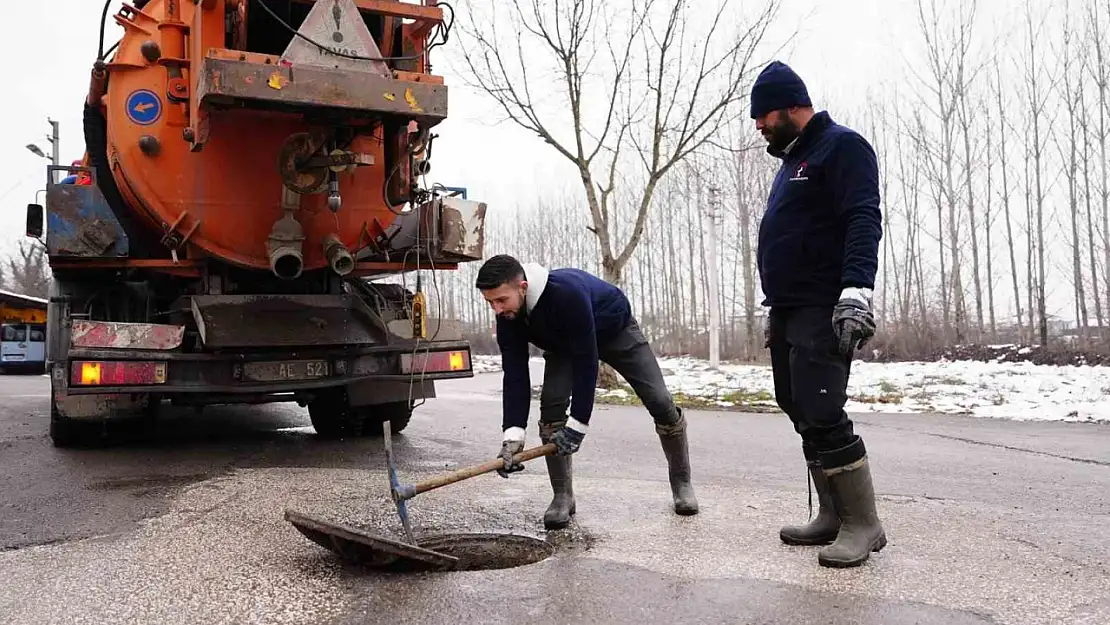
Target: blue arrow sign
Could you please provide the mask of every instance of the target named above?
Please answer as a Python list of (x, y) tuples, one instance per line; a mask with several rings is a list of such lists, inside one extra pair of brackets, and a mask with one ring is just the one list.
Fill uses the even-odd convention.
[(149, 125), (157, 121), (160, 117), (162, 105), (159, 97), (152, 91), (144, 89), (131, 93), (126, 102), (127, 114), (130, 120), (139, 125)]

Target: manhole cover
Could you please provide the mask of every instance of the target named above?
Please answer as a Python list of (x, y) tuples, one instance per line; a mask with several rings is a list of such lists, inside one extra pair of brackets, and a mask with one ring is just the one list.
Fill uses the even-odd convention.
[(535, 563), (552, 556), (556, 548), (544, 540), (511, 534), (445, 534), (423, 538), (415, 545), (391, 538), (376, 535), (357, 528), (287, 509), (284, 516), (305, 537), (340, 556), (345, 561), (388, 572), (459, 571), (511, 568)]
[(555, 550), (553, 546), (544, 540), (514, 534), (482, 534), (473, 533), (442, 535), (419, 539), (419, 546), (425, 549), (457, 558), (458, 562), (448, 570), (459, 571), (501, 569), (523, 566), (539, 562), (553, 555)]

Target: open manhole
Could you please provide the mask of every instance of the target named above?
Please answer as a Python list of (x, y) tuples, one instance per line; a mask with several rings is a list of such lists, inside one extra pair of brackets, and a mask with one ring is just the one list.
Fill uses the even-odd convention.
[(553, 546), (544, 540), (520, 535), (467, 533), (443, 535), (428, 537), (419, 540), (420, 547), (459, 559), (456, 564), (446, 570), (461, 571), (503, 569), (524, 566), (539, 562), (553, 555), (555, 550)]
[(302, 534), (313, 542), (335, 553), (347, 562), (382, 571), (393, 572), (452, 571), (501, 569), (523, 566), (541, 561), (554, 554), (556, 547), (543, 540), (515, 534), (446, 534), (424, 537), (415, 545), (384, 536), (379, 536), (360, 529), (291, 510), (286, 510), (285, 517)]

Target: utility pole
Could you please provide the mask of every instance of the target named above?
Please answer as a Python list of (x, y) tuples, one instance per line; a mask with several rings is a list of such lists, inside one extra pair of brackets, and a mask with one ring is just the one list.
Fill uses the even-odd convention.
[[(60, 133), (59, 122), (47, 118), (52, 130), (51, 135), (47, 135), (47, 139), (52, 145), (51, 155), (49, 156), (38, 146), (32, 143), (27, 145), (26, 148), (35, 155), (50, 161), (53, 166), (58, 166), (60, 159)], [(56, 173), (51, 172), (50, 179), (53, 184), (57, 182)]]
[(710, 367), (717, 368), (720, 364), (720, 340), (719, 336), (720, 322), (720, 302), (717, 267), (717, 220), (718, 190), (715, 185), (709, 187), (709, 200), (705, 212), (707, 232), (706, 251), (709, 315), (709, 351)]
[[(60, 158), (60, 123), (49, 118), (48, 121), (51, 126), (52, 130), (51, 136), (48, 137), (48, 141), (52, 144), (52, 150), (51, 161), (53, 166), (58, 166)], [(58, 181), (56, 177), (56, 172), (51, 172), (51, 181), (56, 183)]]
[(58, 167), (58, 162), (61, 158), (61, 141), (58, 136), (59, 134), (59, 123), (49, 118), (46, 119), (50, 124), (50, 136), (46, 139), (50, 142), (52, 149), (50, 156), (50, 160), (54, 165), (54, 167)]

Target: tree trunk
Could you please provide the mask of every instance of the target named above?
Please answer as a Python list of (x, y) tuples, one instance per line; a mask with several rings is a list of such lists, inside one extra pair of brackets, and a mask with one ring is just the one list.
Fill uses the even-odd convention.
[[(1002, 174), (1002, 196), (1003, 212), (1005, 220), (1007, 245), (1011, 271), (1010, 270), (1016, 313), (1016, 326), (1020, 331), (1024, 327), (1020, 285), (1019, 284), (1019, 272), (1016, 262), (1016, 242), (1013, 230), (1013, 223), (1010, 208), (1010, 189), (1008, 161), (1008, 154), (1006, 144), (1006, 136), (1013, 128), (1007, 125), (1004, 116), (999, 116), (999, 135), (1000, 144), (999, 157)], [(1003, 102), (1002, 85), (1000, 74), (997, 83), (997, 100), (1000, 106)]]
[(705, 261), (703, 265), (708, 276), (709, 340), (709, 358), (711, 367), (716, 368), (720, 366), (720, 339), (719, 334), (720, 318), (720, 299), (718, 286), (717, 235), (717, 227), (716, 223), (718, 203), (717, 191), (715, 187), (711, 187), (709, 191), (709, 199), (706, 209), (706, 246)]
[(988, 122), (985, 134), (986, 146), (986, 154), (991, 155), (986, 167), (986, 187), (984, 212), (986, 257), (986, 278), (987, 302), (989, 320), (990, 336), (992, 341), (997, 336), (996, 313), (994, 291), (993, 254), (994, 248), (991, 234), (994, 228), (991, 210), (992, 206), (993, 182), (993, 158), (992, 133)]

